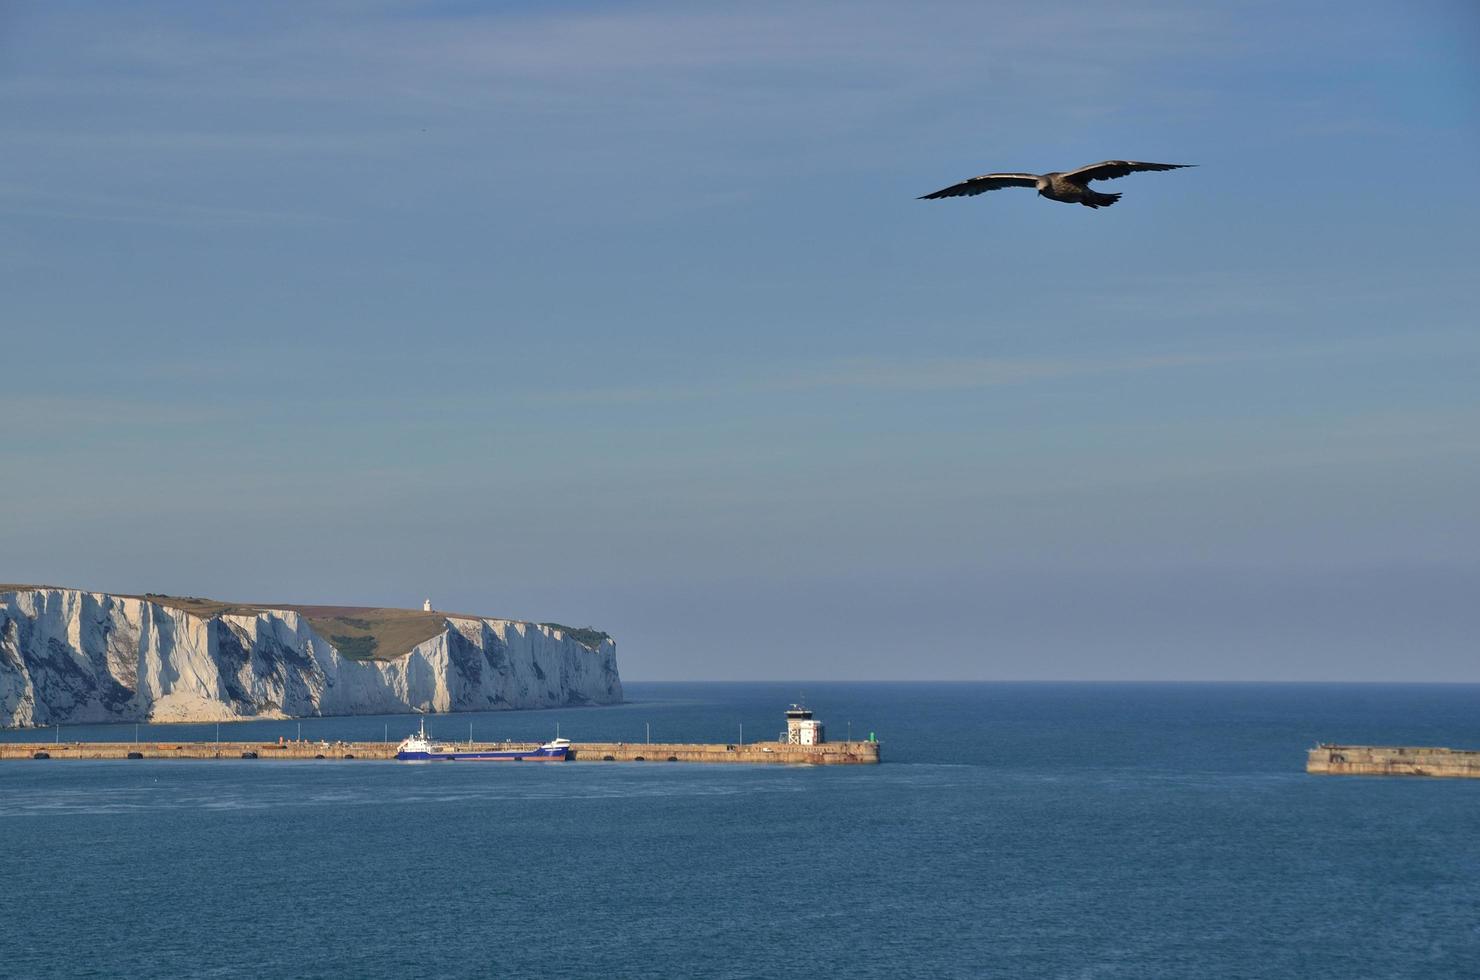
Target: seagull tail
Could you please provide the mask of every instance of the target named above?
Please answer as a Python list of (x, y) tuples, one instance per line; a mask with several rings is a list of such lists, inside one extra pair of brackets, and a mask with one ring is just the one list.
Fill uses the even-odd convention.
[(1107, 194), (1088, 190), (1086, 194), (1079, 202), (1087, 207), (1094, 208), (1107, 207), (1116, 203), (1121, 198), (1121, 193), (1113, 193)]

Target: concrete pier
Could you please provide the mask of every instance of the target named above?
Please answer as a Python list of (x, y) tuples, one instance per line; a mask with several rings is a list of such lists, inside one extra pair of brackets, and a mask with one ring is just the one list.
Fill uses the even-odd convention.
[[(367, 742), (200, 742), (183, 740), (164, 742), (52, 742), (0, 743), (0, 760), (37, 760), (39, 754), (49, 760), (111, 760), (150, 759), (241, 760), (245, 753), (255, 753), (256, 760), (388, 760), (394, 758), (397, 743)], [(583, 742), (572, 744), (568, 761), (585, 763), (618, 762), (642, 763), (653, 762), (723, 763), (810, 765), (877, 764), (880, 760), (878, 742), (829, 742), (817, 745), (800, 745), (775, 742), (739, 744), (678, 743), (611, 743)], [(471, 743), (472, 751), (518, 750), (533, 751), (539, 743), (502, 743)], [(458, 749), (467, 749), (469, 743), (457, 743)]]
[(1430, 747), (1396, 747), (1322, 744), (1308, 750), (1307, 773), (1337, 775), (1395, 775), (1463, 778), (1480, 778), (1480, 751)]
[(628, 762), (664, 762), (799, 764), (877, 764), (880, 760), (878, 742), (828, 742), (816, 745), (803, 745), (775, 742), (736, 744), (669, 743), (572, 743), (571, 760), (581, 762), (615, 761)]
[(0, 743), (0, 760), (35, 759), (39, 756), (56, 760), (127, 760), (135, 757), (145, 759), (242, 759), (244, 753), (255, 753), (258, 759), (302, 760), (327, 759), (392, 759), (396, 751), (396, 743), (337, 742), (333, 743), (303, 742), (172, 741), (168, 742), (68, 742)]

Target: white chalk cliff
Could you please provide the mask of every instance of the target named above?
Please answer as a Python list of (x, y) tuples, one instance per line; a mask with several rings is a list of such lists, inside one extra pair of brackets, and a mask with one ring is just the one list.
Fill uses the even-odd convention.
[(253, 614), (201, 616), (144, 599), (53, 587), (0, 592), (0, 727), (44, 726), (59, 722), (200, 721), (426, 711), (444, 712), (619, 703), (623, 699), (612, 638), (583, 643), (554, 626), (499, 619), (446, 618), (446, 629), (393, 660), (346, 659), (296, 611), (264, 609)]

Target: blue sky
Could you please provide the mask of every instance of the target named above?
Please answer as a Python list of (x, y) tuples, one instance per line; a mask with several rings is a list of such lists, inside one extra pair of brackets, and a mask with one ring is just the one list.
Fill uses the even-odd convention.
[[(1130, 4), (1086, 12), (1081, 4), (3, 4), (0, 15), (0, 419), (4, 420), (0, 579), (242, 599), (414, 605), (601, 626), (616, 634), (628, 678), (1480, 679), (1480, 359), (1474, 287), (1480, 220), (1480, 16), (1471, 4)], [(977, 172), (1069, 168), (1111, 157), (1194, 163), (1199, 169), (1124, 178), (1120, 205), (1095, 212), (1012, 191), (935, 203), (914, 198)]]

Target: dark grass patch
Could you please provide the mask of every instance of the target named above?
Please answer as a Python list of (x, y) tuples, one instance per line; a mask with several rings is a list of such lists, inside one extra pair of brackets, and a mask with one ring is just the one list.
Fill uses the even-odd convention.
[(570, 638), (590, 649), (594, 650), (611, 637), (607, 633), (590, 627), (576, 628), (553, 622), (546, 622), (539, 625), (558, 630)]
[(350, 659), (361, 660), (373, 659), (378, 643), (376, 637), (368, 635), (352, 636), (337, 634), (329, 637), (330, 642), (334, 645), (340, 654)]

